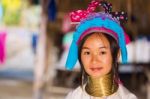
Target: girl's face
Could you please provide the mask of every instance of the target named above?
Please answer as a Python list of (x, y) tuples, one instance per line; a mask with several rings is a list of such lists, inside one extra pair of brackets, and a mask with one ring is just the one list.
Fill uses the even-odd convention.
[(110, 46), (109, 42), (106, 37), (102, 34), (95, 33), (93, 34), (87, 38), (87, 39), (83, 45), (81, 51), (81, 60), (85, 70), (88, 75), (92, 77), (102, 77), (102, 76), (107, 74), (111, 71), (112, 65), (112, 58)]

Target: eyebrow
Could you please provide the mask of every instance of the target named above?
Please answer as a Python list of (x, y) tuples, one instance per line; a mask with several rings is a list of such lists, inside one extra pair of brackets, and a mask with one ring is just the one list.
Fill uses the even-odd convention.
[[(103, 46), (98, 48), (101, 49), (106, 48), (107, 49), (109, 47)], [(91, 49), (88, 47), (82, 47), (82, 49)]]

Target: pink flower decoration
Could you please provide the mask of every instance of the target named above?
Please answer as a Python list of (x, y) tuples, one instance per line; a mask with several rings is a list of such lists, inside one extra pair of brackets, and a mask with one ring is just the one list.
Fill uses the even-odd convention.
[(86, 18), (88, 14), (94, 11), (95, 11), (96, 7), (99, 5), (99, 1), (97, 0), (93, 0), (89, 5), (87, 9), (88, 10), (80, 10), (74, 11), (70, 13), (70, 17), (72, 22), (80, 22), (81, 20)]

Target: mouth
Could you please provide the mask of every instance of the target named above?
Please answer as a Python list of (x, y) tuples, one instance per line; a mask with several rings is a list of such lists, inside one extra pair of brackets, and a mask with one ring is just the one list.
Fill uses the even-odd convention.
[(104, 68), (100, 67), (93, 67), (89, 69), (94, 72), (98, 72), (102, 70)]

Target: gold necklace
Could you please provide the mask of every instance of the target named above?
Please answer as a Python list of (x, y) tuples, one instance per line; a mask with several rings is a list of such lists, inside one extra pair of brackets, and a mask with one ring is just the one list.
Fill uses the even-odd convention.
[(86, 92), (90, 95), (92, 96), (99, 97), (103, 97), (108, 96), (116, 92), (118, 88), (118, 84), (116, 83), (115, 82), (113, 78), (113, 74), (111, 73), (108, 74), (102, 77), (97, 78), (93, 78), (89, 76), (88, 77), (88, 81), (85, 87)]

